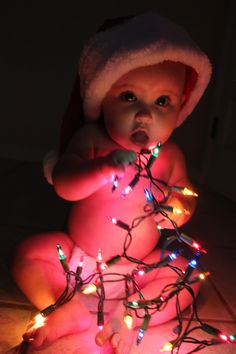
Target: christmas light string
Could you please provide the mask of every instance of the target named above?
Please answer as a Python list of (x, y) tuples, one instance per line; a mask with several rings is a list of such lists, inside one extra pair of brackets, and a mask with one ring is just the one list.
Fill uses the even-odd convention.
[[(193, 239), (179, 230), (176, 223), (167, 213), (188, 214), (188, 210), (181, 210), (165, 204), (173, 192), (189, 197), (198, 197), (196, 193), (183, 186), (169, 186), (166, 182), (152, 177), (150, 169), (160, 153), (161, 146), (159, 142), (152, 153), (145, 149), (138, 153), (136, 167), (138, 171), (130, 183), (122, 192), (121, 197), (125, 198), (135, 187), (141, 178), (149, 179), (149, 189), (144, 188), (144, 197), (146, 201), (144, 208), (144, 214), (134, 219), (130, 225), (112, 216), (107, 217), (115, 226), (122, 228), (126, 233), (123, 246), (123, 253), (112, 258), (104, 264), (101, 250), (98, 250), (98, 256), (96, 262), (96, 272), (89, 275), (86, 279), (82, 279), (81, 275), (83, 268), (83, 256), (79, 261), (75, 272), (70, 270), (61, 246), (57, 245), (59, 260), (66, 275), (66, 287), (55, 303), (42, 310), (34, 319), (33, 324), (35, 328), (45, 325), (45, 318), (59, 307), (71, 300), (78, 290), (87, 295), (96, 292), (98, 299), (97, 324), (100, 330), (104, 327), (104, 303), (106, 299), (105, 284), (119, 281), (124, 282), (126, 296), (123, 302), (125, 310), (124, 315), (124, 321), (129, 329), (133, 329), (133, 314), (142, 321), (136, 340), (137, 346), (141, 342), (148, 327), (152, 315), (158, 311), (162, 311), (167, 306), (170, 299), (176, 297), (176, 311), (178, 324), (175, 329), (176, 338), (163, 346), (159, 352), (178, 353), (183, 343), (191, 343), (197, 345), (194, 349), (186, 354), (194, 353), (208, 346), (223, 343), (236, 343), (236, 336), (223, 334), (220, 330), (200, 321), (197, 312), (195, 295), (190, 285), (203, 280), (211, 274), (209, 272), (201, 273), (192, 277), (192, 273), (197, 269), (199, 259), (206, 251)], [(174, 235), (167, 237), (162, 248), (161, 256), (159, 261), (149, 264), (128, 255), (128, 250), (132, 242), (132, 230), (140, 225), (143, 220), (159, 213), (172, 224)], [(177, 275), (176, 282), (165, 286), (159, 295), (151, 299), (145, 299), (136, 281), (136, 277), (162, 267), (170, 267)], [(183, 249), (165, 255), (168, 248), (173, 241), (189, 246), (193, 253), (184, 271), (170, 263), (183, 253)], [(179, 296), (182, 290), (188, 291), (192, 298), (191, 315), (184, 327), (179, 301)], [(124, 258), (135, 264), (134, 270), (129, 274), (103, 272), (113, 264), (119, 261)], [(189, 335), (199, 329), (215, 337), (210, 340), (198, 340)], [(115, 177), (111, 192), (115, 192), (120, 181)], [(129, 296), (136, 292), (140, 298), (136, 301), (129, 301)], [(162, 199), (158, 202), (153, 193), (154, 188), (161, 194)], [(190, 328), (193, 320), (198, 322), (198, 326)], [(106, 280), (106, 276), (117, 276), (117, 279)], [(157, 225), (159, 231), (163, 230)]]

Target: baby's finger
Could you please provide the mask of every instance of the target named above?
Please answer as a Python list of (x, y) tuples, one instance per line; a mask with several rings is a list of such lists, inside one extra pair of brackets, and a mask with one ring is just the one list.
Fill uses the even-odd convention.
[(135, 161), (136, 161), (137, 156), (135, 152), (131, 150), (129, 152), (129, 163), (131, 163)]

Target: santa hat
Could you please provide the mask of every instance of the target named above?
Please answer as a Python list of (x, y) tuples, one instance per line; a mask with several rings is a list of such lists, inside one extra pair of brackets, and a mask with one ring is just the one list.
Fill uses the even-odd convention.
[(185, 64), (187, 68), (187, 75), (185, 87), (185, 91), (186, 99), (179, 113), (177, 124), (178, 127), (193, 110), (207, 87), (211, 74), (211, 65), (209, 59), (182, 28), (169, 20), (154, 13), (147, 13), (131, 18), (120, 24), (99, 32), (91, 38), (85, 46), (81, 56), (79, 67), (80, 85), (80, 90), (83, 101), (83, 108), (85, 116), (88, 121), (93, 121), (99, 118), (101, 114), (101, 105), (104, 98), (114, 83), (122, 76), (128, 72), (139, 67), (154, 65), (166, 61), (179, 62)]

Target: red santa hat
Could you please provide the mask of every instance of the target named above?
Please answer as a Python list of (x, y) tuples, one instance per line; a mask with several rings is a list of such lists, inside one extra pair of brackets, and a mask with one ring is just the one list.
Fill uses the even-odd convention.
[(211, 74), (211, 65), (209, 59), (190, 37), (181, 27), (162, 17), (155, 13), (147, 13), (131, 18), (120, 24), (99, 32), (91, 38), (85, 46), (81, 56), (79, 67), (80, 85), (80, 90), (83, 102), (84, 115), (89, 122), (98, 119), (101, 114), (101, 105), (104, 98), (114, 83), (122, 76), (128, 72), (139, 67), (154, 65), (166, 61), (179, 62), (185, 64), (187, 68), (187, 74), (185, 88), (186, 99), (179, 113), (177, 124), (178, 127), (193, 110), (207, 87)]

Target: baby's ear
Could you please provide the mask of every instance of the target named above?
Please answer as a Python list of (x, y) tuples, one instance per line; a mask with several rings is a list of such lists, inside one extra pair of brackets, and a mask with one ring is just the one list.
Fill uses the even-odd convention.
[(79, 75), (77, 75), (76, 78), (70, 99), (69, 98), (69, 103), (65, 112), (62, 123), (60, 131), (59, 150), (59, 156), (63, 154), (69, 142), (76, 131), (84, 124), (84, 120), (83, 105), (81, 96), (80, 91), (80, 82)]

